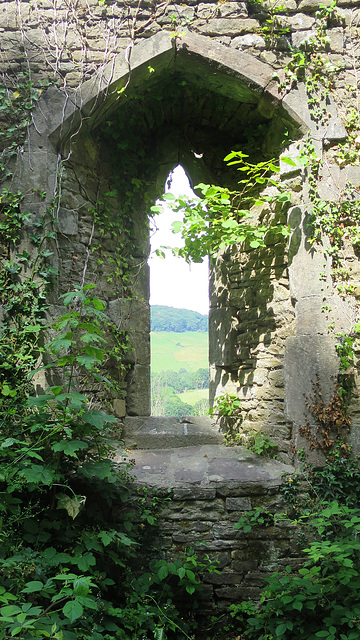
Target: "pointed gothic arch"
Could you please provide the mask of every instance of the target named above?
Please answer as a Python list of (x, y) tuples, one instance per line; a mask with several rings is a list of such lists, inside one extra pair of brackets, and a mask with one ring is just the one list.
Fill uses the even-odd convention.
[[(66, 159), (59, 223), (61, 240), (57, 259), (62, 277), (58, 290), (52, 299), (56, 307), (57, 296), (77, 274), (70, 257), (74, 255), (84, 256), (89, 235), (86, 225), (87, 213), (97, 196), (98, 180), (102, 181), (102, 190), (111, 189), (115, 174), (127, 175), (121, 160), (138, 151), (114, 143), (105, 132), (115, 121), (125, 139), (136, 131), (143, 136), (139, 144), (151, 160), (145, 168), (143, 161), (138, 161), (136, 180), (145, 178), (147, 202), (158, 195), (158, 188), (175, 165), (180, 162), (194, 185), (200, 181), (227, 181), (221, 158), (234, 146), (248, 140), (249, 132), (260, 130), (262, 152), (278, 155), (282, 149), (283, 132), (287, 131), (292, 139), (300, 138), (309, 130), (317, 141), (329, 136), (332, 120), (322, 127), (311, 122), (304, 86), (281, 95), (271, 66), (246, 53), (221, 45), (206, 37), (190, 34), (174, 39), (163, 31), (133, 46), (130, 51), (118, 55), (104, 69), (67, 96), (51, 87), (43, 97), (34, 116), (34, 126), (30, 133), (28, 153), (33, 167), (29, 170), (25, 156), (19, 170), (21, 180), (37, 187), (46, 179), (50, 196), (54, 189), (59, 156)], [(133, 214), (132, 240), (136, 245), (140, 276), (136, 286), (136, 299), (130, 304), (126, 295), (114, 296), (106, 282), (106, 272), (92, 263), (88, 273), (96, 277), (101, 296), (108, 301), (108, 310), (113, 320), (131, 329), (134, 351), (129, 360), (131, 372), (127, 380), (127, 412), (133, 415), (149, 414), (149, 331), (148, 274), (144, 259), (148, 250), (144, 189), (138, 196), (138, 209)], [(237, 326), (239, 311), (235, 312), (224, 273), (212, 275), (211, 360), (214, 366), (212, 395), (220, 388), (232, 389), (237, 364)], [(194, 149), (205, 153), (202, 161), (195, 158)], [(159, 95), (163, 96), (165, 107), (157, 109)], [(113, 201), (114, 209), (122, 203)], [(214, 286), (217, 277), (221, 285)]]

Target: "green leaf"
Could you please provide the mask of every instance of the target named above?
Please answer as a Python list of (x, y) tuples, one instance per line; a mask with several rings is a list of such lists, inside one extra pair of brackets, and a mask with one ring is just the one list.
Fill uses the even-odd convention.
[(153, 632), (154, 634), (154, 640), (166, 640), (166, 636), (163, 628), (156, 627)]
[(195, 583), (197, 583), (197, 581), (195, 575), (193, 571), (189, 569), (187, 569), (186, 572), (186, 577), (191, 581)]
[(92, 298), (92, 303), (95, 309), (98, 310), (104, 310), (106, 307), (105, 303), (97, 298)]
[(33, 325), (28, 325), (24, 327), (24, 331), (27, 332), (36, 333), (40, 331), (41, 329), (42, 328), (40, 324), (37, 324)]
[(183, 224), (181, 221), (174, 221), (171, 226), (173, 234), (174, 233), (178, 233), (182, 230)]
[(160, 567), (157, 573), (158, 576), (160, 580), (164, 580), (168, 575), (168, 569), (166, 565), (164, 565)]
[(113, 478), (114, 474), (113, 467), (111, 461), (107, 460), (103, 460), (96, 462), (85, 462), (80, 468), (78, 472), (84, 477), (89, 478), (96, 477), (100, 479), (104, 479), (106, 478), (110, 480)]
[(10, 438), (7, 438), (2, 442), (0, 446), (0, 450), (3, 449), (7, 448), (11, 446), (15, 443), (17, 442), (14, 438), (8, 437)]
[(280, 159), (280, 161), (288, 165), (295, 167), (297, 167), (297, 163), (289, 157), (283, 156), (281, 156)]
[(108, 546), (114, 539), (114, 534), (110, 535), (110, 533), (106, 531), (100, 531), (98, 535), (99, 540), (100, 539), (104, 546)]
[(83, 612), (83, 608), (81, 604), (76, 600), (72, 600), (72, 601), (67, 602), (64, 606), (62, 610), (65, 616), (66, 617), (71, 621), (69, 622), (73, 622), (82, 616)]
[(285, 623), (281, 623), (277, 625), (275, 632), (277, 637), (283, 636), (286, 632), (287, 630), (287, 626)]
[(86, 424), (90, 424), (95, 427), (99, 429), (103, 429), (104, 425), (108, 423), (117, 423), (117, 419), (115, 416), (108, 414), (101, 410), (92, 410), (83, 414), (82, 419)]
[(22, 590), (23, 593), (32, 593), (37, 592), (42, 590), (44, 586), (42, 582), (38, 581), (31, 581), (27, 583), (26, 583), (25, 587)]
[(82, 449), (88, 449), (88, 443), (78, 440), (63, 440), (56, 443), (51, 447), (54, 452), (62, 452), (66, 455), (72, 457), (77, 458), (76, 452)]
[(70, 497), (64, 493), (56, 494), (57, 501), (58, 499), (57, 505), (57, 509), (65, 509), (70, 517), (74, 520), (84, 506), (86, 501), (86, 496), (78, 495), (79, 496)]
[(4, 617), (9, 617), (14, 616), (20, 613), (21, 613), (21, 608), (16, 605), (7, 605), (0, 608), (0, 615)]
[(86, 355), (77, 356), (76, 360), (80, 366), (84, 366), (89, 371), (94, 368), (98, 361), (94, 356), (85, 354)]
[[(76, 563), (78, 567), (81, 571), (88, 571), (89, 567), (91, 566), (95, 566), (96, 564), (96, 560), (94, 556), (91, 552), (88, 552), (84, 553), (76, 559)], [(78, 595), (87, 595), (83, 593), (81, 594)]]
[(38, 465), (32, 464), (27, 468), (19, 472), (19, 476), (24, 478), (27, 482), (37, 484), (51, 485), (54, 480), (55, 475), (54, 471), (45, 467)]

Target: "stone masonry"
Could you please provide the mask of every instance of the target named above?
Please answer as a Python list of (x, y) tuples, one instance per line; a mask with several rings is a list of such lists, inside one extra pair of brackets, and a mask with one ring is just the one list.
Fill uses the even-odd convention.
[[(41, 98), (32, 111), (17, 153), (4, 151), (3, 187), (22, 192), (24, 209), (31, 213), (20, 248), (33, 253), (31, 237), (38, 219), (52, 206), (56, 219), (56, 238), (48, 243), (58, 276), (49, 298), (49, 317), (56, 318), (64, 311), (58, 297), (74, 286), (92, 282), (119, 332), (128, 332), (131, 346), (122, 371), (109, 361), (109, 371), (119, 382), (122, 393), (111, 401), (118, 417), (146, 418), (150, 411), (149, 276), (147, 262), (149, 248), (148, 213), (172, 168), (181, 163), (194, 186), (201, 181), (233, 186), (235, 179), (221, 160), (233, 148), (248, 152), (251, 162), (271, 157), (280, 160), (280, 172), (273, 179), (290, 194), (290, 203), (274, 214), (280, 222), (286, 218), (291, 229), (290, 239), (272, 238), (261, 252), (234, 246), (218, 254), (210, 273), (210, 400), (229, 391), (242, 399), (243, 431), (261, 431), (277, 442), (282, 462), (273, 462), (270, 470), (260, 459), (249, 461), (252, 476), (224, 472), (238, 467), (235, 449), (225, 464), (217, 446), (202, 457), (217, 455), (213, 474), (202, 465), (196, 478), (186, 466), (197, 454), (167, 453), (183, 461), (183, 477), (168, 483), (174, 498), (163, 514), (163, 553), (177, 552), (197, 540), (219, 558), (223, 572), (210, 583), (211, 603), (251, 596), (269, 569), (282, 565), (291, 553), (291, 534), (285, 529), (276, 540), (272, 531), (256, 541), (234, 532), (233, 523), (248, 506), (280, 507), (281, 472), (291, 473), (292, 450), (305, 444), (298, 432), (306, 417), (314, 428), (306, 403), (317, 379), (327, 402), (332, 395), (340, 366), (335, 347), (337, 333), (351, 334), (358, 315), (360, 261), (350, 244), (340, 255), (343, 272), (348, 272), (347, 291), (334, 279), (328, 250), (332, 238), (319, 245), (309, 243), (313, 189), (323, 200), (336, 201), (346, 198), (348, 182), (357, 189), (360, 183), (359, 75), (360, 71), (360, 0), (338, 0), (336, 10), (329, 0), (296, 0), (253, 2), (156, 2), (125, 0), (0, 0), (0, 72), (7, 96), (17, 105), (19, 77), (41, 91)], [(322, 56), (321, 69), (330, 71), (327, 92), (305, 82), (302, 53), (310, 49)], [(142, 462), (139, 451), (139, 482), (161, 489), (167, 461)], [(356, 388), (349, 411), (353, 420), (350, 438), (355, 453), (359, 453), (360, 411)], [(298, 159), (307, 154), (319, 163), (315, 176)], [(258, 221), (270, 214), (266, 203), (250, 211)], [(0, 128), (5, 131), (9, 125), (0, 112)], [(121, 212), (121, 226), (110, 226)]]

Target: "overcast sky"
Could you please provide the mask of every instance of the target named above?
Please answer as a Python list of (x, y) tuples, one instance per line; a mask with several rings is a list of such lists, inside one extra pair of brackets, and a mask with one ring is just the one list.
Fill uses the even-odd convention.
[[(162, 259), (154, 255), (154, 251), (162, 246), (181, 246), (180, 236), (172, 233), (171, 228), (172, 222), (181, 218), (180, 214), (176, 214), (164, 207), (164, 213), (155, 216), (154, 222), (158, 228), (151, 236), (150, 277), (150, 305), (164, 305), (197, 311), (203, 314), (207, 314), (209, 309), (208, 278), (208, 260), (200, 264), (193, 264), (189, 265), (182, 259), (173, 257), (170, 252), (166, 252), (166, 258)], [(174, 168), (172, 183), (170, 188), (166, 187), (165, 191), (169, 191), (175, 195), (194, 195), (191, 189), (185, 173), (181, 166)]]

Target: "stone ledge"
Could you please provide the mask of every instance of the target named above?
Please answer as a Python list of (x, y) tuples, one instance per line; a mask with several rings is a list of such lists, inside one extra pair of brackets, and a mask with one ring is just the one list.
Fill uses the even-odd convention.
[[(196, 488), (196, 496), (200, 488), (216, 488), (218, 495), (237, 497), (242, 495), (246, 496), (252, 493), (266, 493), (281, 485), (283, 475), (294, 473), (294, 467), (272, 460), (267, 460), (250, 452), (243, 447), (229, 447), (208, 444), (200, 446), (192, 446), (169, 449), (145, 450), (137, 450), (131, 451), (130, 457), (135, 460), (135, 465), (130, 473), (135, 479), (137, 484), (160, 488), (170, 488), (182, 491)], [(123, 453), (120, 449), (114, 461), (123, 462)]]

